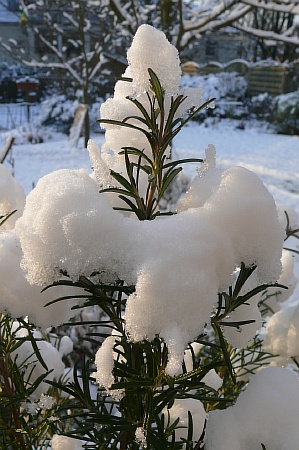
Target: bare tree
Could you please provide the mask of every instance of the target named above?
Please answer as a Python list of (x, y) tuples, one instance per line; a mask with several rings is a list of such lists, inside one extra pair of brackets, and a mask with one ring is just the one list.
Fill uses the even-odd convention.
[[(50, 68), (60, 70), (63, 76), (67, 75), (72, 79), (75, 86), (81, 89), (82, 95), (82, 103), (89, 104), (89, 91), (91, 82), (98, 76), (107, 60), (105, 56), (111, 42), (111, 38), (113, 19), (108, 8), (100, 4), (91, 7), (88, 0), (46, 0), (30, 1), (20, 0), (20, 5), (26, 18), (26, 23), (28, 39), (35, 39), (35, 52), (31, 55), (27, 53), (20, 47), (20, 43), (13, 39), (9, 42), (1, 42), (1, 46), (18, 60), (29, 67)], [(89, 138), (89, 118), (88, 110), (85, 116), (84, 128), (85, 146)]]
[[(181, 53), (203, 36), (208, 33), (230, 26), (256, 37), (261, 47), (266, 49), (265, 43), (270, 40), (277, 43), (282, 43), (293, 51), (299, 44), (299, 37), (296, 33), (295, 17), (299, 15), (299, 0), (203, 0), (199, 1), (185, 0), (152, 0), (148, 2), (140, 0), (20, 0), (20, 5), (25, 16), (29, 39), (34, 37), (39, 47), (40, 58), (25, 53), (13, 39), (10, 43), (0, 41), (0, 45), (29, 67), (47, 67), (59, 69), (70, 76), (75, 84), (82, 92), (82, 103), (88, 104), (90, 84), (101, 72), (106, 61), (105, 54), (112, 48), (121, 55), (141, 23), (148, 23), (164, 31), (168, 38), (178, 49)], [(87, 113), (85, 119), (85, 145), (89, 137), (89, 118)]]
[[(141, 1), (127, 0), (109, 0), (110, 6), (117, 16), (123, 27), (133, 34), (141, 23), (146, 22), (163, 30), (168, 37), (181, 53), (195, 40), (199, 39), (205, 34), (230, 26), (254, 36), (261, 41), (268, 40), (284, 43), (294, 48), (299, 45), (299, 38), (296, 32), (294, 16), (299, 16), (299, 4), (298, 0), (209, 0), (202, 0), (197, 2), (190, 0), (156, 0), (145, 4)], [(253, 18), (261, 16), (267, 17), (267, 21), (253, 20)]]
[(249, 15), (237, 24), (235, 27), (256, 37), (255, 43), (254, 60), (259, 56), (263, 59), (272, 58), (272, 59), (291, 60), (298, 56), (297, 52), (298, 40), (298, 19), (296, 22), (296, 17), (299, 13), (299, 2), (278, 2), (266, 1), (257, 2), (253, 0), (243, 0), (248, 4), (252, 5), (252, 9)]

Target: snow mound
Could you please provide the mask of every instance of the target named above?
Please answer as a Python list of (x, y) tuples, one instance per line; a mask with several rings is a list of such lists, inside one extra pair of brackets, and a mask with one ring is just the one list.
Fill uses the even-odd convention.
[(238, 450), (242, 449), (255, 450), (264, 445), (266, 449), (277, 450), (285, 449), (292, 450), (298, 450), (298, 425), (299, 403), (299, 389), (298, 376), (287, 369), (275, 367), (270, 367), (260, 371), (252, 377), (250, 383), (240, 395), (235, 405), (223, 411), (214, 411), (209, 414), (206, 432), (206, 450)]

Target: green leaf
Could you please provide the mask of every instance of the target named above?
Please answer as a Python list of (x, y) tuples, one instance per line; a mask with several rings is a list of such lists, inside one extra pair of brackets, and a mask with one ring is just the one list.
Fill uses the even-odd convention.
[(116, 77), (117, 82), (118, 81), (133, 82), (133, 78), (121, 76), (122, 77)]
[(189, 410), (188, 413), (188, 434), (187, 439), (189, 443), (192, 443), (193, 437), (193, 420), (192, 415)]
[(119, 152), (119, 155), (123, 155), (126, 150), (128, 154), (136, 155), (136, 156), (140, 157), (140, 156), (146, 160), (150, 166), (153, 166), (152, 160), (144, 153), (144, 150), (142, 150), (142, 151), (134, 147), (130, 147), (122, 147), (123, 150)]
[(220, 327), (216, 322), (213, 326), (214, 330), (215, 330), (219, 340), (221, 347), (224, 359), (226, 363), (230, 373), (231, 378), (234, 384), (236, 384), (236, 378), (234, 372), (233, 366), (232, 365), (227, 347), (227, 345)]
[(113, 125), (124, 127), (136, 130), (141, 132), (146, 136), (149, 141), (151, 141), (151, 134), (146, 130), (145, 129), (129, 123), (115, 120), (109, 119), (98, 119), (96, 122)]
[(105, 188), (100, 191), (100, 193), (115, 193), (120, 194), (122, 195), (131, 197), (135, 199), (139, 197), (134, 193), (131, 192), (124, 189), (118, 188)]
[(143, 118), (139, 116), (131, 115), (130, 116), (126, 116), (123, 120), (122, 123), (126, 123), (130, 120), (132, 119), (140, 122), (148, 127), (148, 125), (147, 121)]
[(242, 261), (241, 264), (240, 270), (233, 292), (233, 296), (236, 297), (238, 296), (241, 290), (248, 278), (249, 278), (256, 268), (256, 266), (254, 265), (250, 267), (246, 267), (244, 263)]
[(15, 210), (5, 215), (0, 216), (0, 226), (2, 226), (13, 214), (17, 212), (17, 210)]
[(246, 320), (235, 322), (229, 322), (223, 321), (219, 322), (219, 325), (224, 326), (239, 328), (241, 326), (249, 324), (254, 323), (257, 321), (253, 319), (251, 320)]
[(144, 211), (140, 209), (132, 203), (129, 199), (122, 195), (121, 195), (118, 197), (130, 206), (132, 212), (134, 212), (136, 216), (137, 216), (139, 220), (145, 220), (145, 215)]
[(165, 407), (169, 404), (173, 402), (177, 393), (177, 390), (180, 388), (178, 387), (172, 389), (168, 389), (155, 396), (154, 400), (155, 406), (155, 412), (156, 414), (160, 414), (164, 408)]
[(185, 101), (187, 97), (182, 95), (180, 95), (175, 98), (175, 100), (171, 99), (171, 104), (169, 113), (164, 130), (164, 134), (166, 134), (172, 130), (177, 123), (181, 122), (181, 119), (179, 118), (174, 121), (173, 121), (175, 114), (177, 111), (180, 105)]
[(164, 169), (171, 167), (172, 168), (176, 166), (177, 165), (181, 164), (194, 162), (195, 163), (201, 163), (205, 160), (197, 158), (186, 158), (188, 159), (177, 160), (170, 162), (164, 165), (163, 168)]
[(31, 344), (35, 354), (38, 360), (44, 369), (48, 371), (49, 370), (46, 364), (43, 359), (36, 342), (36, 340), (34, 337), (32, 331), (31, 333), (31, 329), (30, 325), (24, 320), (25, 319), (19, 318), (19, 322), (21, 322), (25, 329), (26, 328), (28, 332), (28, 334), (26, 337), (22, 338), (25, 341), (30, 341)]
[(117, 172), (116, 172), (112, 170), (110, 172), (112, 177), (118, 181), (124, 188), (134, 196), (136, 196), (135, 192), (130, 183), (126, 178)]
[(151, 85), (156, 97), (161, 111), (164, 109), (164, 92), (162, 88), (161, 84), (157, 76), (154, 71), (150, 68), (148, 68), (148, 71), (150, 78)]
[(92, 297), (85, 295), (71, 295), (67, 296), (63, 296), (55, 299), (46, 303), (44, 306), (45, 307), (49, 306), (62, 301), (66, 300), (81, 299), (79, 298), (88, 300), (89, 298), (91, 299)]
[(153, 131), (155, 130), (155, 123), (152, 122), (151, 118), (147, 112), (144, 106), (137, 100), (128, 96), (127, 99), (128, 99), (137, 106), (144, 118), (144, 122), (148, 127), (150, 129)]
[(175, 169), (174, 169), (167, 172), (163, 178), (162, 188), (160, 190), (158, 198), (158, 202), (160, 201), (166, 190), (175, 177), (182, 171), (182, 168), (180, 167)]
[(246, 302), (251, 298), (258, 294), (259, 293), (264, 291), (269, 288), (271, 288), (288, 289), (288, 287), (277, 283), (273, 283), (275, 284), (265, 284), (258, 286), (255, 288), (251, 290), (244, 295), (237, 298), (237, 300), (234, 305), (234, 309), (235, 309)]

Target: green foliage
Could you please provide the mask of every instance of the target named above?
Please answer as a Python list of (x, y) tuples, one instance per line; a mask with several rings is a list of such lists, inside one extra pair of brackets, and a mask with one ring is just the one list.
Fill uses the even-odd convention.
[[(261, 343), (257, 338), (245, 350), (236, 350), (225, 340), (224, 327), (234, 327), (238, 329), (254, 321), (231, 322), (226, 318), (232, 312), (266, 289), (270, 289), (273, 285), (261, 285), (244, 293), (243, 287), (255, 270), (255, 266), (247, 267), (242, 263), (234, 286), (218, 294), (218, 304), (211, 319), (211, 323), (195, 341), (202, 346), (195, 352), (191, 344), (189, 350), (192, 356), (192, 370), (187, 371), (185, 361), (182, 366), (182, 373), (174, 378), (167, 375), (168, 347), (158, 334), (153, 341), (131, 342), (125, 331), (124, 312), (128, 296), (135, 292), (135, 286), (128, 286), (120, 279), (109, 285), (81, 276), (77, 282), (64, 279), (53, 284), (71, 286), (85, 291), (81, 298), (80, 308), (94, 306), (100, 307), (104, 314), (101, 321), (96, 323), (102, 328), (101, 333), (92, 331), (85, 338), (94, 345), (100, 346), (103, 338), (114, 335), (114, 365), (112, 373), (114, 381), (110, 387), (97, 386), (96, 392), (92, 387), (96, 382), (96, 367), (91, 359), (83, 358), (81, 367), (75, 367), (74, 381), (65, 385), (55, 382), (48, 382), (55, 388), (61, 389), (69, 397), (68, 401), (58, 407), (58, 413), (63, 415), (69, 409), (73, 427), (66, 435), (84, 440), (88, 449), (118, 449), (138, 450), (142, 448), (153, 449), (203, 449), (203, 437), (193, 436), (193, 419), (189, 410), (186, 438), (179, 440), (176, 436), (179, 418), (172, 423), (168, 411), (177, 399), (195, 399), (201, 401), (207, 412), (216, 409), (224, 409), (233, 403), (245, 384), (246, 377), (268, 362), (271, 356), (262, 351)], [(182, 95), (172, 98), (169, 110), (165, 105), (165, 94), (155, 73), (148, 69), (151, 88), (147, 95), (147, 105), (142, 104), (137, 98), (128, 98), (136, 107), (136, 115), (127, 117), (121, 121), (102, 119), (101, 123), (125, 127), (144, 134), (150, 146), (151, 154), (147, 155), (144, 150), (132, 147), (123, 147), (121, 153), (124, 158), (126, 175), (110, 170), (116, 185), (100, 191), (117, 193), (125, 205), (114, 209), (135, 214), (139, 220), (153, 220), (163, 214), (158, 206), (166, 190), (181, 171), (181, 164), (188, 162), (202, 162), (201, 158), (173, 161), (168, 156), (169, 147), (173, 139), (197, 112), (208, 106), (207, 102), (183, 118), (177, 118), (176, 113), (185, 100)], [(205, 384), (204, 378), (213, 368), (223, 380), (222, 388), (218, 391)], [(140, 193), (140, 172), (147, 174), (148, 186), (144, 198)], [(136, 438), (137, 429), (144, 430), (145, 442), (139, 442)], [(73, 325), (92, 327), (95, 323), (80, 321)], [(59, 298), (53, 302), (79, 297), (75, 295)], [(122, 82), (131, 82), (129, 78)]]
[[(100, 320), (74, 322), (73, 325), (91, 327), (84, 339), (94, 346), (100, 346), (103, 339), (114, 335), (112, 381), (110, 386), (95, 386), (98, 382), (94, 360), (83, 357), (80, 367), (75, 364), (73, 381), (69, 382), (45, 380), (50, 368), (46, 367), (33, 334), (33, 327), (23, 320), (14, 323), (8, 315), (2, 315), (0, 323), (0, 378), (1, 396), (0, 419), (0, 443), (23, 449), (35, 448), (46, 449), (51, 436), (56, 433), (83, 440), (86, 449), (103, 449), (138, 450), (143, 448), (161, 450), (198, 449), (203, 448), (203, 436), (194, 436), (194, 418), (189, 410), (185, 438), (179, 440), (178, 429), (182, 427), (179, 417), (172, 422), (169, 410), (177, 400), (196, 399), (203, 404), (206, 412), (216, 409), (224, 409), (233, 404), (246, 382), (247, 376), (269, 362), (271, 355), (263, 353), (260, 340), (255, 339), (250, 346), (242, 350), (235, 349), (225, 340), (225, 327), (244, 328), (253, 321), (229, 321), (228, 316), (258, 294), (273, 287), (283, 287), (277, 284), (257, 286), (249, 291), (244, 289), (245, 284), (255, 271), (255, 266), (247, 267), (242, 262), (234, 284), (224, 292), (219, 292), (211, 321), (195, 341), (198, 345), (196, 352), (190, 342), (189, 350), (192, 361), (192, 368), (183, 361), (181, 374), (172, 377), (167, 374), (168, 348), (162, 337), (158, 335), (151, 341), (132, 342), (127, 335), (125, 328), (124, 313), (128, 296), (135, 293), (135, 285), (128, 286), (122, 279), (110, 284), (101, 282), (101, 274), (95, 273), (88, 278), (82, 276), (75, 282), (66, 277), (52, 284), (81, 289), (79, 295), (72, 294), (53, 300), (51, 304), (73, 298), (80, 299), (80, 305), (72, 307), (75, 311), (82, 307), (99, 307), (103, 313)], [(122, 121), (103, 119), (99, 122), (127, 128), (143, 133), (150, 146), (151, 154), (147, 155), (144, 150), (132, 147), (123, 147), (121, 153), (124, 158), (126, 175), (110, 171), (116, 185), (100, 191), (117, 193), (125, 205), (114, 209), (134, 214), (140, 220), (153, 220), (164, 214), (159, 207), (161, 199), (181, 171), (181, 165), (187, 162), (202, 162), (202, 159), (170, 160), (169, 151), (172, 140), (196, 113), (209, 105), (213, 98), (183, 118), (176, 118), (179, 107), (185, 102), (185, 96), (179, 95), (171, 99), (170, 107), (166, 107), (165, 93), (155, 73), (148, 69), (151, 88), (147, 94), (147, 103), (145, 107), (137, 98), (128, 98), (136, 107), (136, 115), (127, 117)], [(24, 370), (30, 364), (28, 360), (19, 365), (12, 355), (26, 341), (30, 341), (36, 359), (46, 370), (34, 383), (24, 377)], [(31, 414), (24, 406), (44, 380), (49, 385), (51, 394), (58, 401), (54, 408), (37, 410)], [(204, 378), (213, 369), (223, 380), (222, 387), (218, 391), (206, 384)], [(140, 176), (143, 171), (147, 176), (148, 184), (145, 195), (140, 194)], [(298, 230), (292, 230), (287, 221), (287, 236), (298, 236)], [(26, 329), (26, 337), (19, 338), (16, 332), (21, 329)], [(140, 429), (144, 434), (144, 440), (137, 440), (136, 433)], [(93, 330), (94, 325), (101, 327), (101, 332)], [(2, 224), (10, 215), (0, 218)]]
[[(67, 428), (67, 419), (57, 416), (57, 401), (62, 405), (64, 401), (60, 390), (52, 387), (48, 393), (51, 398), (55, 399), (54, 405), (50, 408), (44, 408), (42, 398), (36, 397), (35, 392), (51, 370), (46, 367), (39, 350), (33, 332), (33, 326), (21, 319), (17, 322), (7, 314), (0, 314), (0, 321), (0, 445), (0, 449), (8, 448), (26, 450), (39, 447), (39, 450), (48, 449), (49, 441), (53, 434), (64, 432)], [(31, 355), (23, 362), (18, 362), (17, 354), (21, 347), (26, 341), (30, 341), (33, 348), (33, 354), (46, 370), (35, 380), (31, 379), (35, 369), (35, 361), (29, 360)], [(25, 370), (28, 375), (24, 377)]]
[[(189, 162), (200, 162), (204, 160), (195, 158), (176, 161), (170, 161), (168, 154), (169, 148), (173, 139), (188, 122), (201, 110), (207, 107), (214, 99), (209, 100), (199, 107), (195, 109), (184, 119), (175, 117), (179, 108), (186, 99), (182, 94), (171, 98), (171, 104), (168, 113), (165, 103), (165, 93), (157, 76), (152, 70), (148, 68), (151, 90), (147, 93), (148, 109), (135, 98), (127, 97), (131, 102), (135, 104), (139, 111), (140, 115), (126, 117), (123, 121), (104, 119), (99, 120), (100, 123), (114, 125), (131, 129), (144, 134), (151, 148), (151, 157), (147, 156), (143, 150), (131, 147), (123, 147), (122, 153), (125, 159), (127, 178), (111, 170), (112, 176), (120, 187), (110, 187), (100, 192), (114, 192), (119, 194), (119, 198), (125, 202), (128, 207), (115, 209), (135, 213), (139, 220), (153, 220), (159, 215), (164, 215), (158, 210), (159, 203), (168, 187), (181, 171), (183, 167), (176, 167), (181, 164)], [(145, 198), (140, 196), (139, 187), (139, 180), (141, 170), (148, 176), (148, 186)], [(137, 163), (130, 161), (131, 154), (138, 157)], [(131, 118), (137, 121), (140, 125), (130, 123)], [(130, 82), (130, 79), (124, 79), (124, 82)]]

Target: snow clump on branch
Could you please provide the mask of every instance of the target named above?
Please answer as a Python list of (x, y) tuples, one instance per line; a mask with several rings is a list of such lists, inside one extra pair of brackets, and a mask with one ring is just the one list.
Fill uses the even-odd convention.
[(157, 75), (163, 88), (167, 94), (172, 95), (178, 94), (180, 84), (181, 70), (179, 55), (178, 51), (167, 39), (164, 33), (156, 29), (149, 25), (144, 24), (138, 28), (130, 48), (127, 53), (128, 62), (131, 70), (133, 91), (137, 95), (147, 92), (150, 88), (148, 73), (148, 68), (151, 68)]

